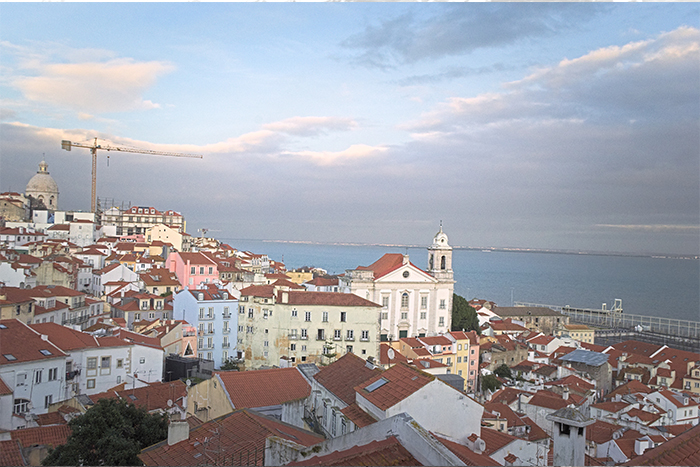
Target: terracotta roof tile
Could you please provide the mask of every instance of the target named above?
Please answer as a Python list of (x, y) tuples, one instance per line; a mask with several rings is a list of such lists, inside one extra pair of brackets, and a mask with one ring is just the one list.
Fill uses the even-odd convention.
[(602, 444), (613, 439), (613, 433), (619, 430), (623, 429), (623, 427), (598, 419), (591, 425), (586, 428), (586, 440), (598, 444)]
[(380, 373), (382, 371), (369, 368), (365, 360), (351, 353), (347, 353), (332, 364), (322, 368), (318, 373), (313, 376), (320, 384), (347, 404), (349, 405), (355, 402), (355, 392), (354, 388)]
[(356, 403), (353, 403), (342, 409), (341, 408), (341, 413), (344, 415), (359, 428), (375, 423), (377, 421), (370, 415), (359, 407)]
[[(362, 396), (381, 410), (386, 410), (409, 396), (421, 388), (435, 379), (435, 377), (412, 367), (404, 363), (398, 363), (381, 374), (356, 387), (355, 391), (362, 395)], [(380, 378), (387, 382), (369, 393), (367, 389), (371, 384), (380, 380)]]
[(486, 454), (479, 454), (473, 451), (466, 446), (434, 435), (436, 439), (442, 443), (446, 447), (468, 466), (499, 466), (500, 464)]
[(514, 436), (485, 427), (483, 427), (481, 431), (481, 437), (486, 444), (485, 454), (489, 455), (499, 450), (514, 441), (519, 440)]
[(18, 320), (0, 320), (0, 365), (42, 360), (54, 359), (58, 357), (65, 357), (65, 353), (58, 347), (52, 343), (41, 338), (41, 334), (35, 331), (31, 328)]
[(71, 431), (68, 425), (53, 425), (11, 431), (10, 433), (12, 440), (18, 440), (24, 448), (39, 445), (55, 447), (66, 443)]
[(20, 466), (27, 465), (23, 457), (20, 442), (17, 440), (11, 439), (9, 440), (4, 440), (0, 441), (0, 466)]
[[(337, 306), (348, 306), (371, 307), (379, 308), (382, 306), (351, 293), (329, 292), (290, 291), (277, 291), (277, 303), (285, 303), (291, 305), (314, 305)], [(284, 294), (288, 294), (288, 302), (283, 302)]]
[(326, 455), (314, 457), (298, 462), (294, 462), (287, 465), (294, 466), (389, 466), (417, 466), (421, 465), (400, 442), (395, 436), (392, 436), (380, 441), (372, 441), (367, 444), (359, 446), (354, 446), (348, 449), (341, 451), (336, 451)]
[(255, 370), (239, 372), (231, 371), (215, 372), (224, 385), (235, 408), (252, 408), (278, 405), (290, 401), (301, 399), (309, 396), (311, 387), (301, 374), (296, 368), (277, 368), (275, 369)]
[(170, 382), (162, 382), (152, 383), (147, 386), (139, 388), (116, 391), (119, 397), (127, 402), (146, 409), (148, 412), (160, 409), (166, 412), (169, 408), (168, 402), (169, 400), (176, 404), (182, 406), (182, 399), (187, 396), (187, 386), (180, 380), (175, 380)]
[[(268, 437), (274, 436), (306, 446), (310, 446), (322, 442), (323, 438), (315, 434), (265, 416), (246, 410), (238, 410), (224, 416), (191, 428), (189, 438), (169, 447), (167, 440), (142, 450), (139, 456), (146, 466), (170, 466), (213, 465), (263, 465), (263, 458), (265, 450), (265, 442)], [(207, 450), (207, 446), (212, 447), (212, 442), (216, 443), (216, 450)]]

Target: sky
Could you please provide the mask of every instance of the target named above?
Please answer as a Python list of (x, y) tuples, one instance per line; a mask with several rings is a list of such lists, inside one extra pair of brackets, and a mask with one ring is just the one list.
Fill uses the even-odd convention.
[(89, 211), (91, 166), (89, 149), (61, 150), (60, 140), (106, 144), (204, 155), (200, 159), (99, 151), (97, 194), (116, 202), (182, 212), (190, 235), (205, 227), (212, 236), (225, 238), (428, 245), (442, 222), (453, 246), (510, 247), (700, 255), (700, 5), (693, 3), (430, 3), (0, 3), (0, 191), (22, 191), (44, 158), (60, 190), (59, 209)]

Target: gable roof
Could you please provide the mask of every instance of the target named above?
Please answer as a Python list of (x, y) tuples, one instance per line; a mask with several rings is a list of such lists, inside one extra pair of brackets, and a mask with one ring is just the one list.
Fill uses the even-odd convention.
[[(356, 270), (371, 270), (374, 274), (374, 281), (404, 266), (404, 255), (400, 253), (387, 253), (369, 266), (358, 266)], [(425, 277), (433, 279), (432, 277), (409, 261), (407, 264), (414, 268), (425, 276)]]
[(116, 391), (119, 397), (129, 403), (145, 409), (150, 412), (159, 409), (165, 411), (169, 409), (168, 401), (172, 401), (174, 404), (183, 405), (177, 403), (187, 396), (187, 386), (180, 380), (175, 380), (170, 382), (156, 382), (143, 387), (120, 390)]
[(401, 443), (395, 435), (382, 440), (373, 440), (363, 445), (356, 445), (340, 451), (335, 451), (325, 455), (313, 457), (297, 462), (293, 462), (287, 465), (294, 466), (408, 466), (417, 466), (421, 465), (405, 447)]
[[(382, 306), (351, 293), (331, 292), (301, 291), (280, 291), (277, 292), (277, 304), (282, 303), (292, 305), (311, 305), (334, 306), (348, 306), (371, 307), (378, 308)], [(288, 294), (288, 300), (283, 302), (284, 294)]]
[(281, 368), (246, 371), (242, 372), (234, 371), (223, 371), (214, 373), (221, 380), (235, 409), (253, 408), (279, 405), (289, 401), (301, 399), (309, 396), (311, 387), (296, 367), (290, 368)]
[(344, 402), (349, 405), (355, 402), (355, 392), (354, 387), (361, 384), (381, 372), (381, 370), (371, 369), (363, 359), (349, 352), (328, 366), (321, 368), (319, 372), (313, 376), (317, 382), (339, 398)]
[[(362, 384), (355, 387), (355, 391), (381, 410), (386, 410), (403, 400), (435, 379), (435, 377), (408, 365), (400, 362), (389, 369)], [(371, 391), (371, 385), (381, 379), (387, 382), (377, 388)]]
[[(142, 450), (138, 457), (148, 466), (186, 466), (201, 465), (204, 461), (209, 465), (262, 465), (266, 439), (273, 436), (308, 447), (325, 440), (320, 436), (274, 419), (248, 410), (238, 410), (190, 429), (188, 439), (169, 446), (166, 440)], [(207, 449), (213, 440), (217, 450), (209, 452)]]
[(434, 435), (436, 439), (442, 443), (446, 447), (468, 466), (500, 466), (500, 464), (486, 454), (479, 454), (473, 451), (466, 446), (449, 440), (436, 435)]
[(0, 320), (0, 365), (20, 363), (34, 361), (52, 359), (59, 357), (65, 357), (66, 355), (62, 350), (51, 342), (43, 339), (40, 334), (19, 320), (10, 319), (8, 320)]

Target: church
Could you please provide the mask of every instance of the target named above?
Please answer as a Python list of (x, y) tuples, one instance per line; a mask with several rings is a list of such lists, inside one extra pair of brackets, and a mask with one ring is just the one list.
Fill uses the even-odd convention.
[(39, 165), (39, 169), (35, 175), (31, 178), (26, 187), (25, 191), (25, 195), (34, 199), (37, 203), (37, 207), (43, 206), (46, 210), (54, 211), (58, 210), (58, 202), (59, 194), (58, 185), (48, 171), (48, 164), (43, 160)]
[(380, 326), (380, 336), (382, 341), (395, 340), (404, 337), (416, 337), (433, 336), (450, 331), (453, 293), (454, 289), (454, 274), (452, 268), (452, 248), (441, 226), (428, 249), (427, 271), (414, 265), (406, 254), (394, 253), (387, 253), (369, 266), (361, 266), (352, 270), (346, 270), (346, 274), (340, 278), (339, 285), (342, 291), (352, 293), (381, 305)]

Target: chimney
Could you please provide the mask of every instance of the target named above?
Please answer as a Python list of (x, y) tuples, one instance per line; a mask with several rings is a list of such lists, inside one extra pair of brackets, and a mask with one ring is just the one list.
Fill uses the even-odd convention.
[(170, 424), (168, 426), (168, 445), (170, 446), (185, 440), (189, 440), (189, 424), (185, 421), (170, 421)]
[(288, 292), (283, 291), (282, 294), (282, 303), (284, 304), (288, 303), (289, 299), (289, 295)]
[(635, 445), (634, 449), (636, 454), (639, 456), (643, 454), (646, 449), (649, 449), (650, 445), (649, 440), (645, 439), (639, 439), (635, 440)]
[(565, 387), (562, 396), (564, 400), (568, 400), (569, 398), (569, 388), (567, 387)]
[(410, 255), (406, 254), (401, 255), (403, 256), (402, 260), (402, 264), (405, 265), (409, 263), (409, 256)]

